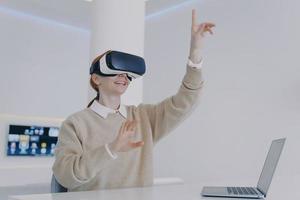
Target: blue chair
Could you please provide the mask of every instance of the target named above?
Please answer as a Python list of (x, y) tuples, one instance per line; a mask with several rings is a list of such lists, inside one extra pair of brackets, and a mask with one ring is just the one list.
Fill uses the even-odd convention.
[(68, 189), (64, 187), (60, 184), (58, 183), (54, 175), (52, 175), (51, 186), (51, 193), (56, 193), (67, 192), (68, 190)]

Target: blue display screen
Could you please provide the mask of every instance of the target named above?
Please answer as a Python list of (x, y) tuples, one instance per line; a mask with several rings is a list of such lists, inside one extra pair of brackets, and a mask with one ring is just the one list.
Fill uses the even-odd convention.
[(7, 146), (7, 156), (54, 156), (54, 150), (56, 145), (59, 132), (59, 128), (57, 127), (34, 126), (14, 125), (9, 125), (8, 141)]

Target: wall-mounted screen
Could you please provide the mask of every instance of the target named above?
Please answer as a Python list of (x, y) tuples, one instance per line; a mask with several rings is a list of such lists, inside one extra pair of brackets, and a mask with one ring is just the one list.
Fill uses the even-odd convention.
[(54, 156), (54, 150), (56, 145), (59, 132), (59, 127), (34, 126), (14, 125), (9, 125), (9, 129), (7, 147), (7, 156)]

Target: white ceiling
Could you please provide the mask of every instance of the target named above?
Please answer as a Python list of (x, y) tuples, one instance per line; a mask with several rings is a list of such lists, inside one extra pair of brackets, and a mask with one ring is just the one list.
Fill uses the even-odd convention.
[[(0, 3), (0, 8), (9, 10), (11, 11), (23, 13), (39, 17), (56, 21), (61, 23), (70, 25), (75, 26), (80, 28), (89, 29), (90, 9), (91, 3), (85, 0), (2, 0)], [(171, 7), (179, 4), (185, 2), (192, 1), (190, 0), (148, 0), (146, 3), (146, 16), (148, 16)]]

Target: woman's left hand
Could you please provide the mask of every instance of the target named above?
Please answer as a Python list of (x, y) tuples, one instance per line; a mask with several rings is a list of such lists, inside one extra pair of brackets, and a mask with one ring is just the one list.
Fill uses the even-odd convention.
[(192, 11), (192, 20), (191, 35), (190, 54), (189, 58), (190, 58), (192, 62), (196, 63), (200, 62), (201, 58), (201, 54), (200, 53), (202, 46), (204, 37), (206, 32), (209, 32), (210, 34), (214, 34), (213, 33), (211, 29), (215, 26), (215, 24), (207, 22), (199, 24), (197, 24), (196, 19), (196, 12), (194, 8)]

